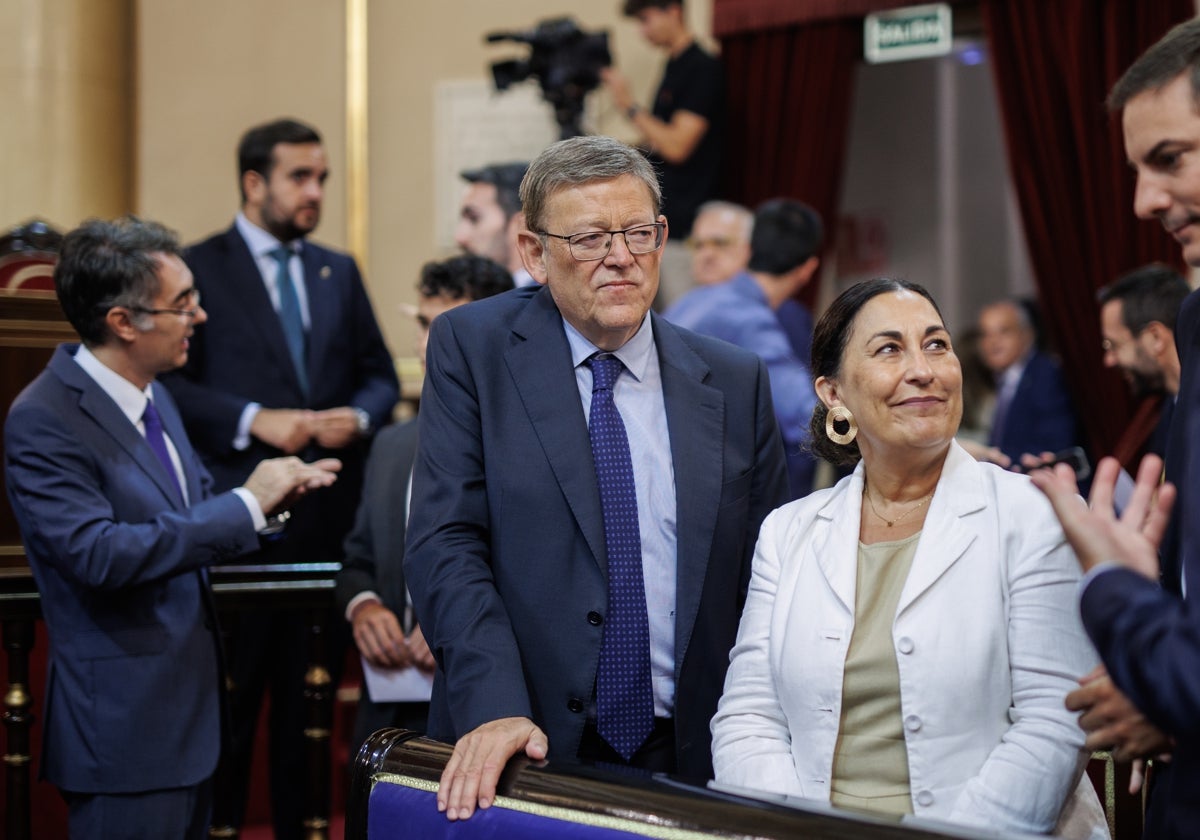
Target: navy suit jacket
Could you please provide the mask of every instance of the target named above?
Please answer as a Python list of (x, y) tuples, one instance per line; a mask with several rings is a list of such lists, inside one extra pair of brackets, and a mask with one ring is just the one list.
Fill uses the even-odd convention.
[[(1110, 569), (1097, 574), (1084, 591), (1081, 604), (1084, 623), (1114, 682), (1151, 721), (1177, 740), (1172, 762), (1156, 768), (1146, 820), (1146, 837), (1194, 838), (1200, 830), (1200, 673), (1200, 610), (1195, 606), (1200, 579), (1200, 521), (1195, 506), (1200, 498), (1200, 298), (1193, 292), (1182, 305), (1175, 334), (1182, 366), (1181, 385), (1170, 428), (1166, 459), (1166, 478), (1178, 487), (1178, 497), (1162, 549), (1162, 587), (1126, 569)], [(1180, 598), (1180, 570), (1185, 568), (1189, 599)]]
[(1023, 453), (1057, 452), (1080, 443), (1077, 420), (1061, 369), (1053, 359), (1036, 351), (1031, 356), (1023, 372), (1006, 415), (1003, 430), (994, 430), (989, 439), (989, 445), (997, 447), (1016, 463)]
[[(375, 438), (367, 463), (362, 498), (353, 527), (345, 541), (345, 555), (335, 581), (335, 597), (340, 615), (344, 615), (350, 600), (366, 591), (374, 591), (403, 625), (407, 600), (403, 566), (406, 531), (406, 496), (417, 447), (417, 422), (413, 420), (383, 429)], [(390, 702), (378, 703), (372, 701), (364, 687), (354, 730), (364, 736), (378, 729), (398, 725), (415, 728), (417, 723), (397, 713), (398, 704)]]
[[(574, 760), (593, 696), (607, 597), (605, 545), (600, 502), (587, 429), (562, 318), (548, 289), (537, 287), (510, 292), (452, 310), (434, 321), (429, 342), (405, 572), (425, 636), (438, 661), (430, 713), (429, 734), (450, 742), (491, 719), (528, 716), (546, 731), (553, 760)], [(675, 720), (677, 771), (692, 778), (711, 778), (709, 722), (716, 708), (745, 597), (758, 530), (766, 513), (787, 499), (785, 463), (765, 366), (753, 354), (651, 317), (660, 366), (677, 497), (677, 608), (675, 620)]]
[(90, 793), (129, 793), (197, 784), (213, 774), (220, 748), (219, 643), (205, 568), (258, 548), (258, 540), (249, 511), (235, 494), (209, 495), (210, 478), (190, 445), (177, 411), (165, 389), (154, 385), (154, 401), (183, 465), (191, 506), (186, 508), (173, 481), (144, 438), (101, 387), (73, 360), (75, 345), (58, 348), (47, 367), (14, 401), (5, 424), (6, 485), (39, 592), (50, 645), (44, 710), (42, 774), (62, 789)]
[(336, 579), (335, 597), (342, 614), (352, 598), (366, 591), (374, 591), (402, 621), (406, 604), (406, 589), (403, 569), (404, 547), (406, 535), (405, 501), (417, 445), (417, 423), (413, 420), (381, 431), (372, 445), (366, 469), (362, 498), (353, 528), (345, 540), (345, 556)]
[[(233, 450), (238, 422), (247, 403), (258, 402), (265, 408), (328, 408), (352, 405), (369, 413), (374, 430), (386, 424), (399, 397), (398, 379), (353, 257), (304, 241), (301, 250), (311, 323), (308, 339), (308, 378), (311, 393), (304, 395), (289, 354), (280, 323), (251, 252), (235, 226), (189, 248), (184, 256), (194, 275), (209, 320), (195, 330), (186, 367), (162, 379), (176, 399), (188, 431), (220, 490), (240, 486), (259, 461), (284, 454), (254, 438), (246, 450)], [(339, 560), (342, 539), (350, 527), (359, 498), (367, 441), (358, 441), (345, 448), (331, 451), (312, 446), (299, 454), (306, 460), (330, 456), (342, 459), (343, 469), (336, 484), (297, 503), (284, 539), (270, 543), (276, 560)]]

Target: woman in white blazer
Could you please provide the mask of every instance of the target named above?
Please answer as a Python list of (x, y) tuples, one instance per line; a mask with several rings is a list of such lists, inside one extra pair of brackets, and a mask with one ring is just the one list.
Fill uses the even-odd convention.
[(717, 714), (712, 722), (715, 775), (718, 783), (881, 811), (913, 814), (1003, 830), (1107, 837), (1103, 811), (1082, 772), (1086, 759), (1083, 734), (1063, 698), (1097, 662), (1075, 612), (1078, 567), (1049, 504), (1025, 477), (974, 460), (953, 441), (962, 413), (961, 370), (939, 311), (926, 290), (906, 281), (879, 279), (851, 287), (836, 300), (813, 332), (813, 372), (820, 401), (813, 420), (814, 447), (826, 458), (859, 466), (835, 486), (778, 509), (762, 524), (746, 606)]

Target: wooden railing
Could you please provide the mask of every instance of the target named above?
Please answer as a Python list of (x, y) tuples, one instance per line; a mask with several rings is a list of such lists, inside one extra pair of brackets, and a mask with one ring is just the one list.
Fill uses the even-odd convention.
[(451, 823), (436, 811), (435, 790), (452, 748), (403, 730), (391, 729), (378, 732), (362, 746), (355, 762), (346, 817), (346, 840), (366, 840), (371, 825), (371, 836), (480, 837), (633, 838), (753, 838), (764, 840), (803, 838), (818, 840), (852, 837), (864, 840), (943, 840), (947, 838), (997, 838), (1002, 836), (911, 817), (901, 819), (837, 809), (824, 804), (774, 798), (748, 798), (729, 791), (686, 784), (660, 774), (607, 771), (592, 767), (534, 762), (520, 755), (510, 761), (501, 778), (495, 803), (486, 811), (477, 811), (465, 824)]
[[(305, 836), (310, 840), (328, 838), (331, 797), (330, 745), (333, 693), (326, 640), (333, 596), (333, 578), (340, 566), (335, 563), (284, 565), (238, 565), (213, 567), (211, 578), (219, 612), (271, 609), (305, 609), (310, 612), (309, 665), (305, 680), (306, 725), (304, 734), (306, 747)], [(8, 739), (5, 753), (6, 837), (15, 840), (46, 836), (37, 830), (31, 810), (31, 733), (35, 722), (33, 689), (29, 681), (29, 665), (35, 637), (34, 627), (41, 614), (37, 590), (28, 567), (16, 563), (12, 551), (0, 567), (0, 619), (7, 662), (7, 675), (3, 719)], [(235, 838), (239, 832), (229, 824), (227, 803), (219, 799), (214, 804), (212, 837)], [(219, 779), (214, 789), (222, 790)]]

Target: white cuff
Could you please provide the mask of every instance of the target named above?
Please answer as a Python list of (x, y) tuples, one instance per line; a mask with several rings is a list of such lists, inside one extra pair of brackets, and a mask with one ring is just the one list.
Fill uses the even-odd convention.
[(349, 602), (344, 612), (344, 616), (347, 622), (350, 622), (354, 611), (357, 606), (367, 601), (375, 601), (382, 604), (382, 599), (374, 591), (366, 590), (353, 597)]
[(240, 498), (246, 506), (251, 515), (256, 533), (261, 531), (267, 526), (267, 520), (256, 497), (250, 491), (243, 487), (233, 488), (232, 492)]
[(249, 447), (251, 440), (250, 430), (253, 422), (262, 407), (260, 403), (252, 402), (246, 405), (239, 419), (236, 435), (232, 444), (235, 451), (243, 451)]

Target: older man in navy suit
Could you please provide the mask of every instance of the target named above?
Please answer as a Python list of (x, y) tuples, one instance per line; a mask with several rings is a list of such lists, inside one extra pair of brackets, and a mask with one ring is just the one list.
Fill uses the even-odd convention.
[(984, 307), (980, 312), (978, 322), (980, 356), (996, 379), (997, 395), (995, 412), (984, 457), (1005, 466), (1019, 461), (1024, 453), (1056, 452), (1077, 444), (1079, 440), (1077, 420), (1061, 369), (1054, 359), (1037, 349), (1035, 329), (1025, 304), (1016, 300), (1002, 300)]
[(91, 221), (66, 236), (54, 280), (65, 315), (83, 338), (83, 345), (60, 345), (45, 371), (13, 402), (4, 428), (7, 488), (40, 594), (50, 645), (44, 720), (43, 775), (59, 787), (68, 803), (70, 836), (177, 837), (206, 838), (213, 775), (220, 746), (220, 654), (206, 567), (256, 549), (269, 515), (306, 490), (331, 484), (337, 460), (307, 465), (292, 457), (261, 462), (234, 491), (212, 496), (211, 479), (192, 448), (169, 394), (153, 380), (186, 361), (193, 328), (207, 318), (174, 236), (157, 224), (130, 219), (116, 222)]
[[(399, 393), (394, 367), (353, 257), (308, 241), (320, 218), (328, 166), (319, 134), (311, 127), (292, 120), (280, 120), (248, 130), (238, 149), (242, 209), (229, 229), (189, 248), (185, 256), (212, 319), (197, 331), (189, 361), (179, 374), (163, 379), (177, 400), (187, 429), (221, 489), (239, 484), (257, 460), (289, 452), (315, 458), (335, 454), (345, 465), (337, 488), (298, 505), (284, 535), (263, 548), (262, 562), (335, 562), (341, 559), (341, 543), (351, 526), (360, 495), (364, 462), (371, 434), (389, 421)], [(241, 615), (230, 644), (234, 741), (230, 763), (236, 804), (230, 822), (240, 824), (258, 713), (266, 686), (271, 692), (271, 786), (273, 821), (278, 838), (299, 838), (303, 830), (303, 697), (308, 617), (300, 611)]]
[(517, 753), (566, 761), (579, 759), (673, 772), (700, 779), (711, 776), (710, 727), (748, 585), (751, 558), (761, 519), (787, 497), (785, 464), (765, 366), (748, 351), (674, 327), (650, 313), (667, 229), (656, 175), (640, 153), (609, 138), (579, 137), (553, 144), (532, 163), (520, 189), (528, 228), (520, 239), (525, 266), (539, 283), (444, 313), (434, 322), (429, 340), (405, 567), (411, 594), (438, 666), (430, 709), (429, 734), (456, 743), (439, 791), (439, 806), (455, 820), (491, 803), (504, 762)]
[[(1200, 834), (1200, 616), (1195, 593), (1200, 584), (1200, 517), (1196, 516), (1200, 470), (1200, 297), (1193, 293), (1183, 301), (1174, 331), (1181, 364), (1180, 387), (1167, 441), (1166, 476), (1169, 485), (1160, 490), (1161, 462), (1149, 455), (1138, 472), (1138, 491), (1118, 522), (1113, 518), (1111, 499), (1118, 466), (1111, 458), (1100, 462), (1094, 482), (1090, 512), (1072, 497), (1073, 484), (1065, 468), (1054, 475), (1045, 470), (1034, 480), (1047, 491), (1088, 574), (1080, 601), (1083, 621), (1109, 673), (1089, 680), (1069, 698), (1069, 706), (1082, 710), (1081, 723), (1089, 733), (1088, 746), (1112, 746), (1120, 758), (1171, 754), (1153, 769), (1145, 835), (1154, 838), (1193, 838)], [(1181, 245), (1184, 259), (1194, 268), (1200, 267), (1200, 18), (1175, 27), (1127, 70), (1110, 94), (1109, 107), (1122, 114), (1126, 155), (1137, 175), (1134, 210), (1140, 218), (1159, 220)], [(1161, 537), (1161, 578), (1155, 550)]]

